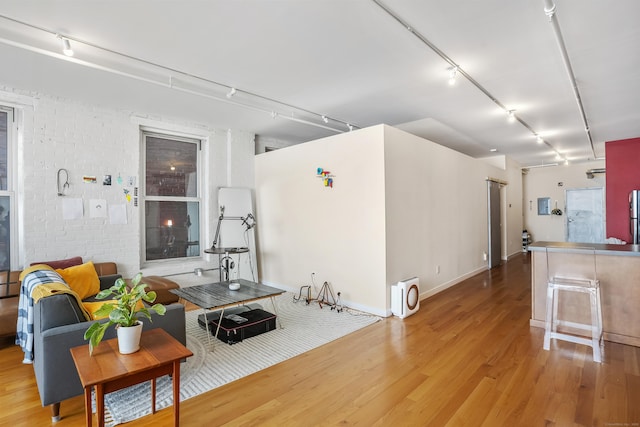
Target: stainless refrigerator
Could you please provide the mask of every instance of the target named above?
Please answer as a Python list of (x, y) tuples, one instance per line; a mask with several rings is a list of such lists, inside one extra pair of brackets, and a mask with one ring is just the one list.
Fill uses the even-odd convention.
[(632, 190), (629, 195), (630, 213), (630, 231), (632, 239), (631, 244), (640, 244), (640, 190)]

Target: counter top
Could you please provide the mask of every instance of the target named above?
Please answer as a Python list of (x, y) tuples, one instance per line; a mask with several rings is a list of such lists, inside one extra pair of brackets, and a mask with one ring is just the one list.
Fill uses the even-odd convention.
[[(597, 277), (600, 283), (604, 340), (640, 347), (640, 312), (638, 308), (640, 301), (640, 245), (595, 244), (563, 242), (536, 242), (529, 246), (530, 251), (532, 282), (532, 312), (530, 325), (545, 328), (548, 288), (548, 267), (545, 248), (551, 253), (555, 252), (556, 260), (569, 269), (578, 272), (583, 271), (587, 266), (592, 268), (593, 258), (592, 251), (579, 248), (591, 247), (596, 250), (595, 260)], [(558, 304), (559, 316), (568, 322), (588, 324), (592, 313), (587, 309), (590, 303), (588, 294), (576, 294), (568, 298), (561, 297)]]
[(574, 251), (572, 250), (579, 251), (585, 248), (595, 248), (596, 254), (603, 255), (637, 256), (640, 256), (640, 245), (624, 244), (623, 245), (617, 244), (584, 243), (564, 242), (553, 242), (539, 241), (531, 244), (527, 247), (531, 251), (544, 251), (548, 248), (552, 251)]

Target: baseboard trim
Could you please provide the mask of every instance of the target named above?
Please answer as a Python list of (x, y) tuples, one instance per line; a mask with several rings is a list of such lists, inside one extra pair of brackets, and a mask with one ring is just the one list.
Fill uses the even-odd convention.
[[(391, 316), (391, 310), (381, 310), (377, 308), (371, 307), (350, 301), (349, 300), (341, 299), (341, 304), (345, 307), (356, 310), (372, 314), (383, 317), (387, 317)], [(293, 287), (285, 285), (279, 283), (275, 283), (263, 280), (260, 283), (273, 287), (294, 293), (294, 294), (298, 295), (300, 291), (300, 287)]]
[(420, 299), (421, 301), (430, 297), (451, 287), (477, 274), (487, 270), (487, 266), (486, 265), (456, 278), (447, 282), (441, 284), (431, 289), (425, 291), (420, 294)]

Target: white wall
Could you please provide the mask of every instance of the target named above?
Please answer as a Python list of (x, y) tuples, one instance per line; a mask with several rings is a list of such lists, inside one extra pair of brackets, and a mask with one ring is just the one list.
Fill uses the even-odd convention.
[[(511, 176), (515, 177), (512, 206), (521, 204), (521, 184), (519, 170), (498, 168), (389, 126), (380, 125), (256, 156), (256, 188), (258, 201), (260, 256), (262, 262), (261, 277), (263, 281), (294, 290), (310, 283), (310, 272), (317, 272), (318, 286), (327, 279), (350, 306), (383, 315), (389, 315), (389, 286), (412, 275), (420, 277), (423, 296), (430, 295), (486, 268), (483, 254), (487, 249), (487, 176), (508, 181)], [(336, 175), (334, 189), (324, 188), (314, 174), (317, 167), (327, 168)], [(509, 220), (516, 223), (517, 239), (521, 237), (521, 209), (514, 209), (515, 214), (508, 214)]]
[(565, 241), (566, 235), (566, 216), (548, 215), (537, 215), (537, 198), (551, 197), (552, 210), (556, 205), (565, 213), (565, 193), (567, 189), (600, 188), (606, 189), (606, 174), (595, 174), (593, 179), (587, 179), (586, 170), (605, 167), (604, 160), (550, 167), (529, 169), (523, 177), (523, 195), (524, 226), (531, 235), (533, 241)]
[[(129, 176), (134, 176), (139, 186), (141, 176), (140, 153), (140, 126), (148, 126), (205, 138), (202, 155), (205, 178), (212, 190), (205, 198), (202, 225), (206, 233), (202, 248), (209, 247), (217, 215), (217, 188), (221, 186), (238, 185), (253, 187), (253, 165), (254, 135), (247, 132), (220, 130), (201, 124), (178, 121), (160, 117), (149, 117), (140, 113), (77, 103), (71, 100), (52, 97), (39, 93), (31, 93), (0, 86), (0, 102), (13, 100), (17, 97), (33, 100), (34, 108), (22, 108), (24, 115), (18, 164), (22, 181), (18, 216), (22, 231), (19, 236), (22, 250), (19, 268), (32, 262), (79, 256), (96, 262), (115, 261), (123, 275), (131, 276), (141, 270), (140, 241), (141, 231), (140, 208), (126, 201), (122, 186), (118, 185), (116, 180), (119, 175), (126, 181)], [(62, 197), (57, 196), (56, 181), (59, 168), (68, 169), (70, 188), (65, 198), (82, 198), (86, 216), (77, 220), (64, 220), (62, 214)], [(128, 220), (127, 225), (112, 225), (105, 218), (88, 218), (89, 199), (104, 199), (109, 204), (125, 204)], [(186, 263), (182, 261), (144, 270), (145, 274), (168, 274), (192, 270), (197, 266), (211, 269), (212, 263), (206, 259)], [(112, 175), (112, 186), (102, 186), (102, 177), (107, 174)], [(96, 176), (98, 184), (83, 183), (83, 176)], [(229, 165), (233, 165), (233, 173), (228, 173)]]
[[(261, 264), (260, 277), (264, 282), (297, 291), (301, 285), (311, 285), (311, 273), (315, 272), (316, 289), (312, 291), (315, 297), (324, 281), (330, 282), (335, 292), (341, 292), (344, 301), (351, 302), (350, 306), (383, 310), (386, 306), (385, 275), (384, 173), (383, 128), (378, 126), (298, 145), (256, 156), (257, 229)], [(318, 166), (334, 174), (334, 188), (325, 187), (316, 174)]]
[[(509, 182), (508, 188), (518, 189), (521, 185), (519, 180), (509, 181), (510, 176), (507, 172), (484, 161), (475, 159), (426, 140), (391, 127), (385, 127), (386, 216), (387, 236), (387, 272), (386, 283), (390, 285), (408, 277), (419, 276), (422, 296), (429, 296), (487, 267), (482, 254), (487, 251), (488, 232), (487, 221), (487, 176)], [(517, 223), (516, 230), (521, 227), (517, 211), (510, 220)], [(514, 190), (515, 197), (508, 193), (509, 198), (517, 197), (515, 205), (519, 204), (519, 191)]]
[(523, 201), (523, 177), (520, 164), (509, 158), (505, 158), (506, 181), (510, 184), (504, 187), (506, 202), (503, 206), (503, 210), (506, 210), (505, 218), (507, 223), (502, 225), (506, 232), (506, 242), (503, 243), (503, 249), (507, 258), (517, 253), (522, 251), (522, 231), (524, 227)]

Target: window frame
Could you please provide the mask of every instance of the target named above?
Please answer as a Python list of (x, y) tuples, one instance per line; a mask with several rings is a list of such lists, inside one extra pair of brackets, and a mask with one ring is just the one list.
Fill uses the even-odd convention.
[(9, 230), (9, 249), (10, 253), (9, 264), (9, 270), (16, 270), (19, 262), (19, 251), (18, 226), (17, 222), (18, 216), (16, 213), (17, 206), (16, 201), (16, 188), (17, 180), (15, 175), (17, 172), (17, 158), (16, 158), (18, 139), (18, 117), (20, 117), (16, 108), (0, 102), (0, 111), (7, 113), (7, 186), (6, 190), (0, 189), (0, 197), (9, 197), (9, 219), (10, 223)]
[[(140, 202), (141, 216), (140, 220), (141, 228), (141, 264), (146, 267), (163, 264), (198, 260), (202, 260), (202, 244), (205, 230), (203, 220), (205, 187), (202, 155), (203, 137), (164, 129), (152, 128), (140, 126), (141, 142), (141, 166), (142, 174), (139, 185), (140, 189)], [(198, 239), (200, 243), (198, 255), (157, 259), (147, 259), (146, 236), (147, 232), (146, 213), (146, 201), (155, 201), (194, 202), (198, 203)], [(146, 149), (147, 145), (147, 137), (152, 137), (196, 144), (196, 178), (197, 184), (195, 196), (149, 196), (146, 189), (147, 167)]]

